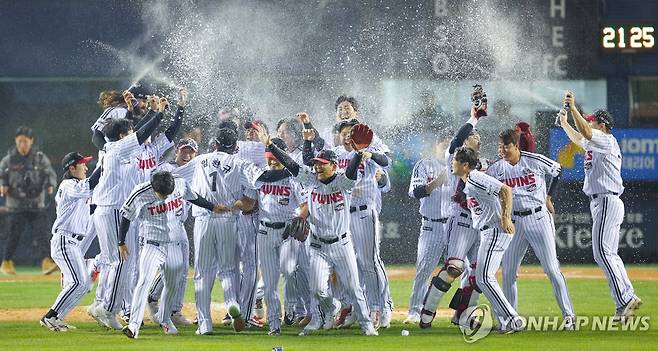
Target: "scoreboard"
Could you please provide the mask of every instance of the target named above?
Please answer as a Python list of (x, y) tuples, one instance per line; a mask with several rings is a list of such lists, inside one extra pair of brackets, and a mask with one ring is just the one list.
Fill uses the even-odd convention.
[(605, 53), (632, 53), (649, 52), (654, 50), (656, 46), (655, 38), (656, 34), (656, 26), (651, 24), (625, 23), (627, 24), (606, 24), (601, 27), (601, 47)]

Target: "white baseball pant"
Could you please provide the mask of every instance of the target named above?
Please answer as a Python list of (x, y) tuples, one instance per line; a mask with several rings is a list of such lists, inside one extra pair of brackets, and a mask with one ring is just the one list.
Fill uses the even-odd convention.
[[(176, 295), (175, 303), (173, 307), (173, 312), (182, 311), (184, 300), (184, 296), (187, 283), (187, 277), (189, 269), (189, 240), (179, 241), (184, 265), (177, 283), (178, 289)], [(160, 300), (163, 292), (164, 282), (163, 272), (160, 272), (155, 279), (155, 280), (150, 289), (148, 300), (151, 301), (156, 301)], [(163, 304), (160, 305), (157, 318), (161, 321), (164, 314)]]
[(432, 272), (437, 266), (445, 250), (446, 242), (444, 228), (447, 219), (432, 219), (425, 217), (422, 219), (417, 248), (416, 273), (414, 280), (409, 306), (409, 315), (419, 316), (423, 305), (424, 296), (426, 292), (429, 279)]
[(237, 266), (241, 268), (239, 291), (239, 300), (240, 307), (243, 317), (247, 320), (251, 317), (253, 308), (255, 303), (258, 280), (258, 269), (257, 265), (258, 259), (257, 232), (258, 224), (258, 212), (250, 214), (242, 214), (238, 215), (237, 227), (238, 237), (238, 251), (235, 257)]
[(56, 312), (59, 319), (63, 320), (72, 309), (77, 306), (86, 293), (90, 290), (91, 281), (87, 271), (84, 254), (81, 250), (83, 236), (59, 230), (51, 237), (51, 257), (59, 267), (62, 274), (63, 285), (62, 289), (51, 308)]
[(573, 306), (569, 295), (565, 278), (561, 272), (556, 252), (555, 229), (552, 217), (545, 209), (530, 215), (513, 217), (516, 232), (502, 259), (503, 279), (503, 289), (506, 297), (516, 310), (518, 304), (517, 279), (520, 266), (530, 244), (541, 264), (545, 273), (550, 279), (557, 302), (564, 316), (574, 316)]
[(164, 290), (162, 302), (164, 312), (163, 324), (172, 324), (170, 317), (176, 297), (180, 278), (180, 274), (183, 269), (183, 258), (181, 253), (180, 242), (170, 243), (144, 239), (140, 238), (141, 253), (139, 259), (139, 276), (131, 304), (132, 309), (129, 323), (129, 327), (137, 337), (144, 317), (144, 312), (148, 297), (149, 289), (159, 271), (162, 271), (164, 275)]
[(216, 275), (220, 278), (224, 293), (225, 306), (238, 305), (237, 297), (239, 286), (238, 268), (236, 264), (235, 256), (238, 246), (237, 224), (235, 218), (224, 218), (204, 216), (196, 217), (194, 228), (195, 270), (194, 278), (196, 307), (199, 331), (205, 333), (212, 331), (212, 322), (210, 310), (211, 294)]
[(598, 196), (590, 201), (590, 208), (593, 222), (592, 233), (592, 248), (594, 258), (598, 265), (602, 268), (607, 279), (611, 294), (617, 309), (624, 307), (635, 296), (634, 289), (629, 279), (622, 260), (617, 253), (620, 233), (620, 227), (623, 220), (625, 211), (623, 202), (618, 196), (611, 194), (596, 195)]

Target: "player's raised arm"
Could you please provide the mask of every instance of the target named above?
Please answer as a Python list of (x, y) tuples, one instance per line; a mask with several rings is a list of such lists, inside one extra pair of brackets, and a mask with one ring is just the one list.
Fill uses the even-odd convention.
[(576, 107), (574, 93), (569, 91), (565, 94), (564, 103), (565, 105), (569, 106), (570, 111), (574, 119), (574, 122), (577, 130), (586, 140), (591, 140), (592, 136), (592, 129), (589, 124), (582, 116)]
[(325, 141), (320, 135), (316, 128), (312, 125), (310, 117), (307, 112), (301, 112), (296, 114), (296, 118), (303, 124), (305, 140), (306, 140), (306, 135), (307, 131), (313, 134), (313, 138), (309, 140), (311, 140), (312, 145), (315, 145), (315, 150), (319, 151), (323, 149), (325, 145)]
[[(257, 126), (257, 134), (261, 142), (266, 145), (268, 149), (273, 155), (293, 176), (297, 176), (299, 173), (300, 167), (288, 154), (273, 143), (269, 135), (265, 129), (261, 126)], [(270, 173), (273, 172), (282, 173), (278, 171), (267, 171), (257, 180), (267, 182), (277, 181), (269, 179), (276, 173)]]
[(502, 212), (501, 215), (501, 225), (505, 232), (510, 234), (514, 234), (515, 230), (514, 225), (511, 218), (512, 212), (512, 206), (513, 196), (512, 189), (508, 186), (503, 184), (499, 192), (499, 198), (501, 205)]
[(584, 137), (569, 124), (568, 119), (568, 115), (564, 109), (559, 112), (560, 125), (566, 133), (569, 139), (574, 143), (582, 147)]

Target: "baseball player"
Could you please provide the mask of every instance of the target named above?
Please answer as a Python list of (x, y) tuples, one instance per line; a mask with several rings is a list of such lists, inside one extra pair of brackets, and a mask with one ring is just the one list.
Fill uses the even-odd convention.
[(416, 267), (416, 273), (411, 294), (407, 318), (402, 323), (420, 323), (420, 314), (423, 302), (423, 295), (426, 291), (426, 285), (433, 270), (437, 265), (445, 248), (446, 242), (444, 227), (448, 220), (447, 211), (442, 210), (442, 203), (445, 207), (450, 200), (447, 186), (443, 187), (447, 180), (447, 168), (443, 159), (449, 141), (437, 139), (434, 150), (435, 156), (421, 159), (414, 166), (408, 192), (409, 196), (420, 200), (419, 212), (422, 218), (420, 233), (418, 240)]
[[(498, 328), (501, 333), (512, 333), (524, 329), (524, 321), (505, 297), (496, 279), (495, 274), (499, 267), (504, 253), (511, 241), (515, 231), (511, 216), (512, 210), (512, 191), (510, 187), (476, 169), (479, 163), (478, 154), (473, 150), (466, 147), (460, 147), (456, 152), (452, 160), (452, 174), (456, 175), (465, 183), (464, 192), (472, 218), (473, 227), (479, 231), (481, 236), (481, 242), (478, 250), (477, 259), (478, 264), (475, 270), (476, 282), (491, 304), (499, 323)], [(426, 303), (432, 304), (437, 303), (444, 291), (440, 291), (439, 294), (428, 295)]]
[[(306, 203), (306, 193), (302, 186), (294, 180), (289, 177), (273, 183), (256, 183), (259, 188), (259, 212), (260, 220), (258, 245), (259, 259), (264, 282), (265, 300), (267, 307), (267, 319), (271, 335), (280, 335), (281, 319), (280, 303), (278, 295), (278, 288), (279, 274), (283, 275), (284, 290), (294, 291), (298, 288), (293, 285), (297, 282), (293, 279), (296, 268), (297, 247), (292, 245), (295, 240), (289, 237), (284, 237), (284, 230), (288, 222), (295, 217), (298, 207)], [(283, 165), (268, 151), (266, 155), (270, 169), (277, 170), (284, 170)], [(285, 142), (276, 138), (272, 140), (281, 150), (286, 151)], [(307, 286), (300, 289), (306, 289), (306, 294), (311, 295)]]
[(221, 278), (224, 292), (225, 303), (233, 320), (234, 329), (239, 332), (245, 328), (245, 321), (238, 305), (238, 290), (239, 286), (238, 269), (235, 256), (238, 247), (236, 210), (252, 210), (255, 201), (243, 195), (250, 189), (255, 189), (255, 181), (275, 181), (285, 178), (285, 172), (264, 171), (252, 163), (235, 156), (237, 145), (237, 132), (231, 128), (221, 128), (215, 140), (215, 152), (197, 157), (193, 161), (196, 167), (193, 184), (193, 189), (203, 196), (219, 203), (223, 206), (224, 212), (211, 214), (193, 207), (193, 215), (196, 219), (194, 232), (195, 246), (195, 291), (198, 325), (197, 335), (212, 334), (212, 322), (210, 314), (210, 297), (216, 274)]
[[(516, 232), (503, 257), (503, 284), (505, 295), (514, 308), (517, 308), (517, 276), (520, 265), (529, 245), (531, 245), (552, 285), (556, 299), (564, 317), (564, 328), (572, 330), (576, 327), (572, 303), (567, 288), (566, 281), (560, 269), (556, 251), (554, 219), (547, 204), (547, 196), (551, 197), (555, 194), (562, 167), (556, 162), (542, 155), (519, 150), (520, 135), (510, 128), (500, 133), (499, 142), (502, 158), (490, 165), (485, 172), (513, 189), (513, 216)], [(547, 183), (551, 184), (547, 191)]]
[[(89, 307), (88, 313), (102, 325), (121, 330), (121, 326), (116, 320), (116, 314), (120, 308), (126, 285), (129, 281), (124, 268), (124, 260), (120, 258), (116, 249), (118, 236), (119, 214), (120, 206), (127, 197), (124, 191), (122, 182), (125, 174), (130, 172), (133, 166), (131, 162), (142, 149), (142, 144), (160, 123), (165, 107), (168, 103), (163, 97), (159, 102), (158, 113), (133, 134), (132, 122), (126, 119), (111, 120), (105, 128), (105, 136), (110, 140), (104, 146), (104, 154), (101, 160), (101, 175), (98, 186), (94, 190), (93, 198), (97, 207), (93, 216), (95, 230), (98, 236), (102, 255), (107, 263), (101, 270), (99, 286), (103, 291), (101, 301), (97, 301)], [(135, 247), (129, 240), (132, 252), (136, 252)]]
[(132, 311), (129, 322), (121, 331), (130, 338), (137, 338), (143, 319), (146, 302), (149, 291), (148, 287), (153, 283), (158, 270), (162, 270), (164, 275), (163, 315), (161, 325), (166, 334), (178, 334), (177, 330), (170, 318), (179, 288), (181, 272), (187, 264), (183, 259), (180, 247), (181, 238), (179, 234), (184, 232), (183, 224), (179, 217), (183, 215), (186, 200), (208, 211), (221, 212), (223, 208), (214, 205), (192, 191), (188, 183), (183, 178), (176, 178), (169, 172), (161, 171), (152, 174), (150, 182), (138, 184), (121, 207), (121, 218), (118, 247), (122, 259), (127, 260), (128, 256), (136, 252), (130, 252), (126, 244), (126, 236), (131, 222), (140, 217), (139, 237), (140, 242), (139, 277), (131, 305)]
[(343, 174), (336, 174), (338, 159), (332, 150), (325, 150), (313, 159), (315, 174), (306, 166), (301, 167), (283, 151), (274, 145), (264, 129), (259, 128), (259, 137), (272, 153), (285, 167), (308, 191), (308, 221), (310, 225), (310, 282), (311, 290), (319, 302), (320, 318), (314, 318), (299, 335), (308, 335), (311, 330), (316, 330), (320, 328), (329, 329), (333, 327), (336, 307), (329, 293), (329, 276), (333, 270), (347, 290), (354, 305), (357, 318), (365, 335), (373, 336), (378, 335), (371, 321), (366, 300), (358, 279), (358, 269), (350, 232), (348, 210), (350, 205), (348, 193), (354, 186), (357, 176), (358, 168), (363, 158), (363, 150), (359, 149)]
[(621, 175), (622, 155), (616, 139), (611, 133), (614, 123), (612, 116), (607, 111), (599, 110), (584, 119), (576, 108), (575, 100), (573, 92), (568, 92), (564, 101), (570, 108), (577, 130), (574, 130), (568, 122), (566, 110), (560, 112), (560, 123), (570, 140), (585, 150), (584, 168), (585, 176), (583, 191), (591, 199), (590, 206), (593, 221), (592, 234), (592, 247), (595, 260), (605, 273), (612, 296), (616, 306), (615, 317), (623, 320), (633, 315), (634, 311), (640, 307), (642, 300), (635, 295), (633, 287), (629, 279), (623, 263), (617, 252), (618, 248), (620, 226), (624, 217), (624, 204), (619, 197), (624, 190), (623, 182)]
[[(370, 317), (375, 328), (379, 328), (382, 312), (385, 306), (383, 298), (385, 295), (387, 278), (379, 257), (379, 237), (378, 233), (379, 223), (378, 213), (375, 208), (376, 199), (380, 194), (379, 186), (375, 176), (378, 169), (389, 166), (389, 159), (385, 154), (377, 152), (375, 148), (367, 148), (363, 153), (364, 161), (358, 166), (357, 179), (350, 193), (350, 230), (357, 260), (357, 265), (370, 312)], [(350, 136), (355, 125), (360, 124), (356, 119), (341, 121), (336, 128), (339, 134), (340, 144), (331, 150), (337, 155), (339, 172), (344, 172), (356, 153)], [(342, 306), (342, 309), (350, 309), (350, 306)], [(309, 163), (310, 159), (305, 159), (305, 163)]]
[(65, 173), (55, 196), (57, 216), (52, 228), (51, 251), (51, 256), (60, 268), (62, 275), (62, 290), (50, 309), (40, 320), (40, 324), (52, 331), (65, 332), (75, 327), (67, 325), (63, 321), (69, 312), (80, 302), (82, 298), (91, 288), (91, 281), (87, 271), (84, 255), (86, 249), (83, 245), (83, 241), (90, 225), (89, 202), (93, 189), (98, 183), (100, 176), (100, 169), (96, 170), (90, 177), (86, 179), (87, 169), (86, 165), (93, 157), (85, 157), (76, 152), (70, 152), (63, 158), (62, 165)]
[[(467, 272), (468, 278), (462, 279), (462, 288), (458, 289), (449, 306), (457, 310), (453, 318), (453, 323), (458, 323), (460, 313), (470, 305), (476, 305), (480, 294), (475, 283), (475, 269), (480, 236), (478, 230), (473, 227), (471, 215), (468, 209), (463, 190), (465, 183), (460, 177), (452, 175), (448, 180), (446, 191), (453, 194), (450, 205), (452, 210), (446, 231), (447, 243), (447, 258), (439, 273), (433, 278), (425, 296), (419, 324), (421, 328), (429, 328), (435, 316), (440, 299), (450, 288), (453, 281), (461, 276), (467, 268), (466, 261), (467, 255), (471, 265), (471, 270)], [(455, 151), (463, 145), (479, 154), (480, 144), (480, 136), (474, 129), (478, 122), (482, 111), (486, 111), (486, 104), (479, 108), (471, 107), (471, 117), (459, 130), (451, 141), (446, 153), (446, 167), (451, 167)]]
[[(191, 183), (193, 179), (194, 167), (185, 167), (196, 155), (198, 151), (198, 145), (194, 139), (188, 138), (184, 138), (178, 142), (174, 161), (161, 163), (158, 167), (158, 171), (169, 171)], [(181, 253), (185, 264), (181, 273), (175, 303), (171, 315), (171, 319), (175, 326), (190, 325), (193, 323), (180, 313), (182, 310), (189, 266), (189, 244), (187, 235), (184, 227), (177, 226), (173, 229), (179, 230), (182, 228), (182, 232), (175, 234), (179, 239)], [(162, 294), (164, 285), (163, 275), (161, 271), (157, 276), (154, 283), (151, 287), (148, 298), (148, 307), (151, 319), (158, 324), (162, 319), (164, 312), (163, 305), (158, 306), (158, 302)], [(179, 218), (182, 224), (186, 222), (192, 205), (187, 201), (184, 206), (182, 215)]]

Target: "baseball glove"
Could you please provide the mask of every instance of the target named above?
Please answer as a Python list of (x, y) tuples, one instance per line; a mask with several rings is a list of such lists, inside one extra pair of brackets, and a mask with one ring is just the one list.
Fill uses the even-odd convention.
[(351, 138), (352, 144), (355, 150), (362, 150), (368, 147), (372, 141), (373, 137), (373, 132), (367, 125), (363, 124), (357, 124), (352, 128), (351, 133)]
[(288, 223), (285, 228), (282, 236), (284, 240), (289, 237), (293, 237), (293, 238), (302, 242), (306, 241), (309, 234), (309, 225), (307, 220), (303, 218), (299, 217), (295, 217)]

